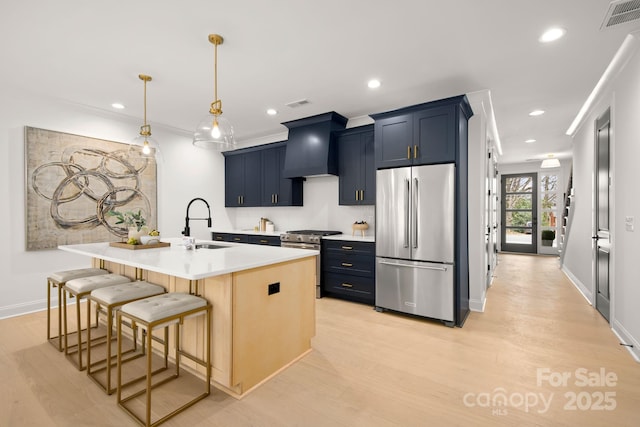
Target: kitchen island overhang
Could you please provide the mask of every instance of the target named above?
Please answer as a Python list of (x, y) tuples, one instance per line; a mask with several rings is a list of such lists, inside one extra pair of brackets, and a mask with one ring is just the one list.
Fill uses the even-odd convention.
[[(122, 274), (134, 280), (143, 280), (163, 286), (170, 292), (189, 292), (205, 297), (213, 306), (212, 326), (212, 384), (235, 397), (241, 397), (311, 351), (311, 339), (315, 334), (315, 301), (316, 261), (319, 252), (310, 250), (215, 242), (219, 249), (201, 249), (187, 250), (180, 245), (181, 239), (161, 239), (173, 243), (170, 247), (139, 250), (131, 250), (112, 247), (107, 243), (94, 243), (58, 246), (60, 250), (91, 257), (93, 266), (100, 266), (113, 273)], [(183, 345), (193, 345), (192, 351), (198, 353), (205, 350), (196, 347), (199, 340), (185, 335)], [(215, 243), (207, 241), (197, 241), (197, 243)], [(191, 319), (196, 323), (202, 319)]]

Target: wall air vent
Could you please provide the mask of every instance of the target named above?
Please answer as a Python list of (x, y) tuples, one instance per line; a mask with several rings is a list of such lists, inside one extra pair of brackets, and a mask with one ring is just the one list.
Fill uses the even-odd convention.
[(309, 104), (309, 101), (306, 99), (300, 99), (302, 100), (293, 101), (285, 104), (286, 106), (291, 108), (295, 108)]
[(640, 0), (618, 0), (610, 3), (610, 4), (600, 29), (605, 30), (621, 24), (628, 23), (634, 21), (640, 20)]

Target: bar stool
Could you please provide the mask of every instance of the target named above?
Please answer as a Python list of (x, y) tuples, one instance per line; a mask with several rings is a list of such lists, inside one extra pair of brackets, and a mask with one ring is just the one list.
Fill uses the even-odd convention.
[[(124, 276), (116, 274), (103, 274), (105, 275), (92, 276), (69, 280), (62, 288), (64, 335), (64, 349), (66, 357), (72, 355), (68, 341), (67, 299), (67, 295), (76, 299), (76, 322), (77, 344), (76, 343), (78, 357), (77, 361), (70, 358), (80, 371), (85, 368), (82, 362), (82, 345), (83, 343), (81, 335), (82, 331), (80, 301), (96, 289), (130, 282), (131, 280)], [(87, 323), (87, 330), (91, 327), (91, 323)]]
[[(98, 316), (102, 310), (106, 316), (106, 358), (92, 362), (92, 348), (91, 327), (87, 328), (87, 374), (109, 395), (115, 391), (115, 388), (111, 388), (111, 367), (115, 365), (115, 361), (112, 362), (112, 353), (111, 348), (114, 313), (123, 305), (133, 301), (152, 296), (162, 294), (167, 291), (161, 286), (142, 281), (137, 281), (97, 289), (93, 290), (87, 297), (87, 325), (91, 324), (91, 306), (92, 302), (96, 304)], [(97, 374), (105, 370), (106, 378), (104, 382), (101, 381)], [(131, 352), (136, 352), (136, 339), (134, 330), (133, 339), (134, 346)], [(105, 365), (94, 369), (97, 365), (104, 364)]]
[[(60, 351), (63, 351), (62, 342), (62, 287), (70, 280), (84, 277), (108, 274), (108, 271), (100, 268), (85, 268), (81, 269), (67, 270), (52, 273), (47, 279), (47, 340)], [(58, 330), (58, 335), (54, 337), (51, 336), (51, 289), (58, 287)]]
[[(210, 394), (211, 362), (211, 354), (210, 339), (211, 305), (204, 299), (193, 295), (182, 293), (170, 293), (140, 300), (126, 304), (116, 313), (117, 337), (117, 402), (120, 407), (140, 424), (147, 427), (156, 426), (188, 408)], [(205, 391), (194, 398), (151, 423), (152, 395), (152, 390), (159, 386), (179, 377), (180, 373), (180, 360), (183, 355), (205, 368)], [(123, 387), (122, 378), (123, 369), (122, 350), (122, 328), (123, 318), (128, 318), (135, 325), (145, 329), (147, 333), (143, 343), (146, 359), (145, 375), (139, 379), (146, 379), (146, 384), (144, 388), (124, 397), (122, 391)], [(165, 333), (164, 346), (165, 366), (167, 363), (168, 327), (175, 323), (175, 373), (168, 377), (152, 384), (152, 353), (153, 329), (164, 328)], [(181, 345), (180, 333), (185, 319), (191, 317), (205, 315), (205, 361), (182, 350)], [(146, 394), (144, 418), (138, 415), (131, 409), (135, 404), (132, 400)]]

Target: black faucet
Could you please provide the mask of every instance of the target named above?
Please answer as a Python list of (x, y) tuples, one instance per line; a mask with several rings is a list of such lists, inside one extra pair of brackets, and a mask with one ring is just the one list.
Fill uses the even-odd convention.
[[(187, 207), (185, 221), (185, 227), (182, 233), (185, 236), (190, 236), (190, 230), (189, 223), (190, 219), (197, 220), (206, 220), (209, 228), (212, 226), (212, 221), (209, 204), (202, 198), (193, 198), (189, 203)], [(189, 218), (189, 209), (193, 202), (198, 200), (202, 201), (207, 206), (208, 212), (208, 218)]]

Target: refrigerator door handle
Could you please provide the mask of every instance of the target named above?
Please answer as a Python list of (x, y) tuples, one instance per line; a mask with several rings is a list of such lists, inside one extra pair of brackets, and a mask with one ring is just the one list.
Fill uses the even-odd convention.
[(429, 270), (446, 271), (449, 269), (445, 266), (441, 267), (434, 267), (417, 265), (413, 265), (397, 263), (380, 260), (379, 263), (381, 264), (393, 266), (398, 267), (404, 267), (411, 268)]
[(413, 227), (412, 225), (413, 233), (413, 248), (418, 249), (418, 211), (419, 201), (418, 196), (419, 198), (418, 183), (418, 178), (414, 178), (413, 195)]
[(405, 224), (404, 237), (404, 248), (408, 248), (410, 244), (409, 240), (410, 238), (410, 198), (410, 180), (405, 179), (404, 204)]

